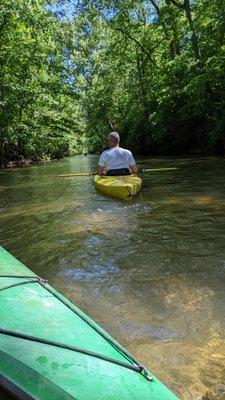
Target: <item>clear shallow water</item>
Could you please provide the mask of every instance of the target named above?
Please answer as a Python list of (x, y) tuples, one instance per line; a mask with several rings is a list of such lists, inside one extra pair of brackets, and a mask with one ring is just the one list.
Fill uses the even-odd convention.
[(131, 201), (117, 200), (97, 193), (92, 183), (92, 177), (61, 178), (57, 175), (96, 170), (97, 158), (93, 156), (83, 157), (79, 156), (54, 163), (19, 169), (0, 171), (0, 231), (1, 245), (41, 276), (47, 278), (51, 284), (62, 292), (102, 325), (159, 378), (184, 400), (201, 399), (208, 390), (215, 399), (225, 399), (225, 179), (225, 158), (140, 159), (140, 166), (150, 168), (177, 166), (176, 170), (143, 174), (143, 188), (140, 194)]

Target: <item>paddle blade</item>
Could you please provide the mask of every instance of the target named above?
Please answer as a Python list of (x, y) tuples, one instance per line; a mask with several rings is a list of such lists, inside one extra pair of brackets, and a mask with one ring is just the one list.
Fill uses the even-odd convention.
[(66, 174), (57, 175), (60, 177), (74, 177), (78, 176), (76, 177), (81, 176), (92, 176), (96, 175), (96, 173), (86, 172), (82, 172), (84, 173), (80, 173)]
[(169, 171), (178, 169), (178, 167), (164, 167), (160, 168), (156, 168), (144, 169), (139, 170), (139, 172), (156, 172), (165, 171)]

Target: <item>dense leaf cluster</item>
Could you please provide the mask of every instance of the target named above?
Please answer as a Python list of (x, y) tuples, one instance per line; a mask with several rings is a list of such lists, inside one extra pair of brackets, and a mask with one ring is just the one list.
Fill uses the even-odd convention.
[(102, 147), (102, 137), (110, 129), (118, 130), (123, 135), (123, 143), (137, 153), (159, 154), (204, 153), (224, 152), (225, 140), (225, 115), (224, 111), (225, 93), (225, 37), (225, 0), (112, 0), (93, 0), (86, 3), (86, 10), (80, 12), (80, 25), (82, 20), (82, 34), (79, 45), (83, 52), (89, 50), (85, 59), (81, 60), (82, 66), (81, 75), (87, 73), (89, 80), (83, 83), (86, 91), (83, 97), (87, 120), (87, 133), (94, 149)]
[(110, 130), (118, 130), (122, 137), (122, 144), (129, 147), (137, 154), (223, 153), (225, 148), (225, 0), (63, 0), (48, 2), (41, 0), (0, 0), (0, 160), (2, 167), (11, 159), (25, 158), (40, 159), (44, 157), (55, 158), (77, 153), (99, 151), (105, 144), (105, 138)]
[(58, 19), (46, 7), (45, 1), (19, 0), (15, 2), (11, 0), (0, 0), (0, 119), (0, 162), (3, 167), (8, 160), (29, 159), (38, 160), (44, 158), (57, 158), (80, 150), (84, 146), (83, 129), (78, 107), (78, 96), (69, 78), (69, 68), (66, 58), (72, 35), (72, 27), (64, 21)]

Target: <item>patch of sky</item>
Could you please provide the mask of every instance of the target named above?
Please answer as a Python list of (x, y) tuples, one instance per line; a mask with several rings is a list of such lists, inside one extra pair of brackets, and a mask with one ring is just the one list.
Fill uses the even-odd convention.
[(93, 33), (93, 27), (91, 23), (87, 21), (84, 27), (84, 29), (85, 33), (89, 35)]
[(117, 17), (119, 13), (117, 7), (111, 6), (113, 7), (103, 7), (101, 10), (101, 14), (102, 18), (106, 20), (110, 20), (115, 18)]
[[(62, 70), (61, 76), (61, 80), (62, 82), (71, 86), (75, 86), (74, 85), (76, 81), (76, 77), (73, 74), (73, 70), (75, 69), (75, 65), (69, 57), (70, 57), (70, 55), (65, 53), (64, 56), (65, 58), (63, 63), (64, 65), (64, 70)], [(56, 61), (57, 63), (57, 56), (53, 55), (51, 55), (47, 57), (47, 61), (50, 68), (52, 64), (53, 66)], [(74, 92), (75, 87), (71, 88)]]
[(152, 4), (148, 1), (145, 1), (146, 17), (146, 22), (150, 23), (148, 24), (153, 24), (158, 22), (159, 18), (158, 14), (157, 14), (156, 10)]
[(71, 76), (62, 77), (62, 82), (68, 85), (73, 86), (69, 89), (73, 92), (78, 93), (79, 91), (78, 89), (74, 87), (75, 82), (76, 84), (76, 80), (77, 80), (75, 76), (69, 75)]
[[(152, 10), (149, 10), (147, 9), (144, 17), (146, 25), (147, 24), (153, 24), (157, 22), (158, 22), (158, 16), (157, 14), (152, 12)], [(143, 21), (143, 14), (141, 17), (141, 14), (140, 10), (132, 10), (129, 15), (131, 20), (134, 22), (140, 22), (142, 19)]]
[(62, 82), (71, 86), (72, 91), (76, 91), (74, 85), (75, 84), (77, 79), (75, 75), (73, 73), (76, 68), (76, 66), (72, 60), (70, 58), (70, 54), (66, 52), (64, 55), (65, 59), (64, 60), (64, 71), (62, 71)]
[(151, 23), (153, 23), (153, 24), (158, 22), (159, 21), (159, 17), (156, 13), (155, 15), (152, 15), (151, 18)]
[[(58, 18), (64, 20), (70, 20), (76, 18), (79, 12), (83, 12), (88, 11), (88, 5), (78, 0), (59, 0), (52, 4), (47, 4), (46, 8), (54, 14)], [(144, 11), (146, 23), (156, 23), (158, 20), (158, 16), (155, 9), (151, 3), (146, 0), (144, 3)], [(101, 17), (105, 20), (111, 20), (119, 16), (119, 11), (118, 7), (114, 6), (103, 6), (97, 10), (100, 11)], [(140, 21), (140, 15), (143, 11), (135, 9), (130, 12), (130, 18), (134, 21)], [(89, 35), (92, 29), (91, 24), (88, 24), (86, 28)]]
[(132, 10), (130, 13), (130, 17), (132, 21), (139, 21), (140, 17), (139, 16), (139, 11), (135, 10)]
[[(58, 18), (64, 20), (70, 20), (76, 18), (76, 17), (79, 13), (80, 12), (88, 11), (88, 5), (87, 5), (82, 2), (78, 0), (74, 1), (75, 0), (59, 0), (52, 4), (48, 4), (47, 3), (46, 8), (50, 11)], [(116, 7), (110, 6), (112, 7), (102, 7), (101, 10), (101, 14), (102, 18), (108, 20), (112, 19), (116, 17), (118, 13), (118, 9)]]
[(55, 55), (51, 55), (47, 57), (47, 61), (49, 64), (53, 63), (57, 60), (57, 56)]
[(84, 7), (86, 6), (82, 5), (82, 8), (79, 0), (76, 1), (72, 0), (59, 0), (54, 3), (48, 4), (46, 6), (47, 10), (51, 11), (57, 18), (64, 20), (70, 20), (75, 18), (78, 13), (82, 10), (85, 11)]

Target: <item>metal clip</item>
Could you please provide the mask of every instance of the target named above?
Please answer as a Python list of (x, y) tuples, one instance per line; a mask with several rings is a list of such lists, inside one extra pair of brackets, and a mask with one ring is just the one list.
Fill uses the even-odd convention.
[(37, 277), (37, 280), (39, 284), (44, 285), (47, 283), (47, 280), (40, 277)]
[(149, 381), (153, 381), (153, 377), (150, 375), (148, 371), (144, 366), (140, 365), (141, 371), (141, 372), (145, 378)]

